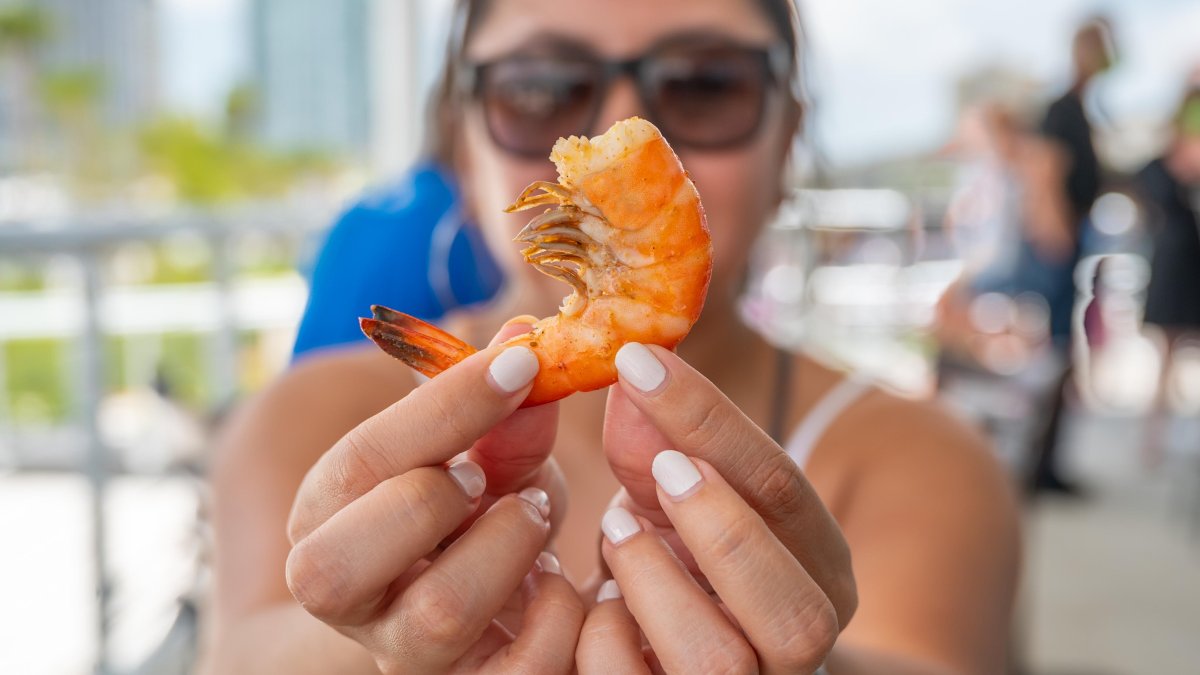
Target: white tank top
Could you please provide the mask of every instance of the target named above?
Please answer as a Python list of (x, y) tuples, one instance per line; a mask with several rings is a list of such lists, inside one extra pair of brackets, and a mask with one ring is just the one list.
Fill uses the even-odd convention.
[(855, 372), (842, 378), (839, 382), (823, 395), (798, 425), (788, 439), (784, 449), (797, 465), (804, 468), (817, 443), (830, 426), (850, 407), (871, 390), (872, 385), (869, 379)]

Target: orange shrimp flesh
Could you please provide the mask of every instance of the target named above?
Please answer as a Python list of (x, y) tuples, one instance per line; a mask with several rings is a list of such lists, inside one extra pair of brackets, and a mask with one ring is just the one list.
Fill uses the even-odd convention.
[[(511, 212), (549, 206), (517, 235), (516, 241), (526, 244), (524, 259), (543, 273), (567, 283), (572, 289), (556, 315), (536, 322), (530, 332), (507, 340), (506, 346), (525, 345), (539, 357), (540, 369), (524, 407), (546, 403), (579, 391), (591, 391), (616, 382), (615, 353), (628, 341), (674, 348), (686, 335), (701, 313), (711, 274), (712, 244), (698, 193), (671, 148), (652, 124), (637, 117), (616, 123), (605, 134), (592, 138), (571, 137), (557, 141), (551, 155), (560, 175), (558, 183), (538, 182), (529, 186), (507, 210)], [(477, 351), (473, 347), (436, 327), (402, 313), (376, 305), (373, 319), (361, 319), (362, 330), (383, 349), (430, 378)]]

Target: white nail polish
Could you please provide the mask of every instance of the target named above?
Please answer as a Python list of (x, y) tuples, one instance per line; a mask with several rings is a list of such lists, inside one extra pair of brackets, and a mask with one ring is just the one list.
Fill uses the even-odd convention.
[(533, 505), (538, 511), (544, 519), (548, 519), (550, 512), (550, 501), (547, 493), (539, 488), (530, 487), (522, 490), (518, 493), (518, 496)]
[(562, 575), (561, 566), (555, 555), (549, 552), (542, 552), (538, 557), (535, 564), (539, 572)]
[(619, 587), (615, 580), (610, 579), (604, 582), (600, 587), (597, 594), (596, 599), (597, 604), (610, 600), (619, 599), (623, 597)]
[(686, 456), (676, 450), (664, 450), (655, 457), (652, 464), (652, 473), (657, 483), (670, 497), (677, 498), (686, 496), (701, 482), (702, 477), (695, 464)]
[(642, 392), (652, 392), (662, 385), (666, 377), (666, 369), (646, 346), (639, 343), (627, 343), (618, 352), (615, 358), (615, 365), (621, 377)]
[(539, 364), (537, 357), (530, 349), (522, 346), (508, 348), (495, 357), (489, 366), (490, 379), (502, 393), (511, 394), (523, 388), (531, 382), (538, 372)]
[(447, 472), (450, 477), (463, 491), (469, 499), (474, 500), (482, 495), (486, 486), (486, 477), (481, 467), (472, 461), (460, 461), (448, 467)]
[(641, 531), (642, 529), (640, 524), (628, 510), (616, 506), (605, 513), (601, 522), (602, 531), (612, 544), (618, 544)]

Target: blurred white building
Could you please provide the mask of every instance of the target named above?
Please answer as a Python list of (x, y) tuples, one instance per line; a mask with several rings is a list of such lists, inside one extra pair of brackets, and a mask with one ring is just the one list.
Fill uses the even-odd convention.
[(51, 20), (51, 37), (39, 54), (46, 73), (91, 71), (99, 76), (102, 88), (102, 108), (106, 123), (115, 126), (128, 126), (144, 120), (154, 112), (159, 102), (156, 0), (34, 0), (32, 4), (46, 10)]
[(54, 144), (53, 134), (46, 138), (43, 95), (49, 83), (64, 76), (93, 78), (99, 86), (96, 101), (102, 123), (111, 128), (128, 128), (145, 120), (154, 112), (159, 102), (158, 75), (157, 0), (0, 0), (0, 8), (30, 7), (43, 13), (47, 24), (46, 33), (25, 44), (5, 45), (0, 54), (0, 170), (22, 169), (37, 161), (38, 148)]
[(260, 99), (260, 139), (281, 149), (316, 149), (348, 155), (369, 164), (377, 173), (387, 174), (402, 170), (419, 153), (425, 93), (434, 75), (443, 44), (448, 1), (420, 2), (401, 0), (250, 0), (251, 77)]
[(254, 0), (251, 4), (252, 77), (260, 100), (260, 137), (272, 146), (289, 149), (312, 149), (360, 155), (368, 145), (371, 118), (368, 55), (369, 0)]

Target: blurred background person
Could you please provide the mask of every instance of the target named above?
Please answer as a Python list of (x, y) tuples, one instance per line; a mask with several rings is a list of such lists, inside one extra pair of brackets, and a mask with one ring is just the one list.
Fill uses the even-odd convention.
[(1009, 373), (1015, 364), (1027, 361), (1027, 355), (1045, 335), (1019, 336), (1008, 318), (1014, 298), (1037, 287), (1030, 277), (1029, 242), (1036, 237), (1031, 231), (1037, 221), (1031, 214), (1031, 196), (1046, 184), (1036, 180), (1033, 136), (1023, 128), (1013, 106), (988, 98), (964, 109), (956, 146), (963, 154), (958, 183), (945, 214), (943, 228), (948, 232), (957, 257), (963, 262), (960, 276), (946, 291), (938, 302), (938, 319), (934, 329), (941, 345), (940, 368), (943, 374), (960, 366)]
[(1171, 124), (1171, 137), (1165, 152), (1142, 169), (1136, 176), (1136, 182), (1153, 238), (1153, 249), (1143, 322), (1160, 330), (1164, 352), (1157, 396), (1147, 422), (1145, 453), (1152, 462), (1161, 459), (1165, 437), (1164, 430), (1169, 408), (1172, 368), (1175, 364), (1175, 355), (1200, 335), (1200, 225), (1197, 218), (1197, 203), (1200, 198), (1200, 82), (1192, 82), (1185, 93)]
[[(1071, 339), (1076, 293), (1074, 273), (1082, 254), (1092, 205), (1099, 194), (1102, 174), (1084, 101), (1094, 80), (1110, 68), (1115, 58), (1109, 21), (1097, 18), (1086, 21), (1076, 32), (1072, 43), (1073, 82), (1067, 91), (1050, 104), (1036, 130), (1023, 130), (1015, 114), (996, 101), (984, 101), (974, 112), (968, 111), (964, 126), (965, 148), (974, 148), (966, 176), (947, 210), (946, 222), (964, 261), (963, 278), (949, 289), (940, 302), (937, 335), (950, 352), (1010, 374), (1028, 363), (1034, 350), (1048, 346), (1052, 357), (1037, 367), (1056, 370), (1045, 396), (1030, 449), (1025, 481), (1027, 491), (1078, 495), (1078, 486), (1062, 477), (1056, 452), (1068, 387), (1072, 380)], [(1045, 329), (1032, 332), (1019, 318), (1021, 312), (1045, 317)]]
[(1022, 273), (1037, 276), (1043, 285), (1038, 290), (1048, 305), (1050, 336), (1057, 352), (1066, 365), (1059, 382), (1053, 386), (1050, 405), (1042, 430), (1033, 447), (1033, 460), (1026, 484), (1029, 491), (1077, 495), (1081, 492), (1075, 483), (1063, 477), (1058, 454), (1063, 414), (1074, 372), (1071, 365), (1071, 335), (1076, 292), (1074, 274), (1090, 224), (1088, 216), (1101, 188), (1102, 172), (1093, 141), (1091, 123), (1085, 110), (1085, 99), (1096, 78), (1111, 68), (1116, 58), (1111, 24), (1106, 18), (1094, 18), (1084, 23), (1076, 33), (1072, 44), (1073, 80), (1070, 88), (1050, 105), (1040, 127), (1040, 133), (1048, 144), (1035, 150), (1037, 156), (1030, 164), (1033, 184), (1042, 188), (1030, 195), (1032, 225), (1028, 246), (1028, 266)]
[(970, 161), (963, 169), (960, 184), (946, 212), (945, 226), (951, 235), (957, 254), (963, 263), (963, 275), (972, 288), (986, 289), (1009, 280), (1015, 272), (1025, 219), (1022, 204), (1026, 190), (1021, 162), (1024, 140), (1016, 115), (1001, 102), (985, 101), (965, 111), (963, 123), (963, 145)]

